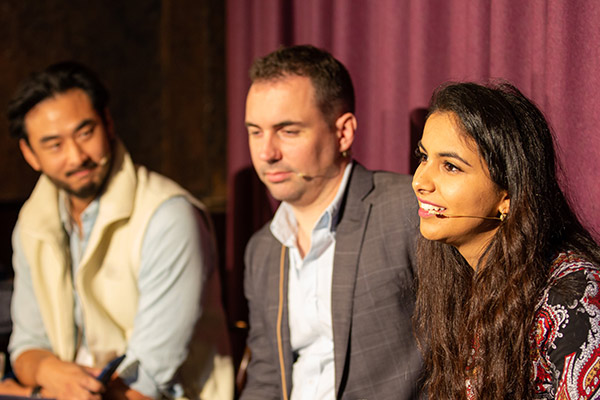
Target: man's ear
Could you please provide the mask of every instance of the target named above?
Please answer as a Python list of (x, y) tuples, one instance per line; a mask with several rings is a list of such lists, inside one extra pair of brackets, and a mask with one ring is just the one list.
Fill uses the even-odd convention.
[(356, 118), (353, 113), (348, 112), (338, 117), (335, 123), (336, 133), (338, 139), (339, 145), (339, 153), (344, 152), (349, 150), (354, 140), (354, 135), (357, 128), (357, 122)]
[(19, 139), (19, 145), (20, 149), (26, 161), (33, 169), (37, 171), (41, 171), (41, 167), (38, 159), (36, 155), (33, 151), (28, 143), (25, 139)]

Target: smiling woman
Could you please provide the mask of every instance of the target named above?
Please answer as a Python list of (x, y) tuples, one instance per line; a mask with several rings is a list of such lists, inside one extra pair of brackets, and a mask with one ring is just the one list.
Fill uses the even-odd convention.
[(483, 250), (498, 229), (497, 215), (505, 214), (509, 207), (510, 201), (505, 190), (498, 188), (490, 178), (485, 162), (478, 155), (476, 141), (462, 133), (455, 114), (448, 112), (437, 112), (430, 115), (425, 126), (422, 139), (419, 144), (420, 165), (414, 175), (413, 186), (420, 205), (419, 214), (421, 218), (420, 229), (425, 238), (451, 244), (456, 247), (471, 266), (475, 267)]
[(600, 362), (600, 339), (595, 333), (600, 327), (600, 249), (574, 215), (557, 183), (553, 138), (543, 114), (514, 87), (505, 83), (487, 86), (469, 83), (443, 85), (433, 95), (427, 120), (417, 153), (421, 161), (413, 179), (413, 188), (418, 199), (421, 234), (418, 250), (416, 329), (427, 367), (427, 385), (430, 398), (475, 399), (515, 399), (594, 398), (600, 394), (600, 374), (595, 366)]

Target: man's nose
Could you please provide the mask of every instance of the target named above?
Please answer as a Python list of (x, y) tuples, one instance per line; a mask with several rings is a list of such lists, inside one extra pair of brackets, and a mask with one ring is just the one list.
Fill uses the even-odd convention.
[(277, 137), (274, 133), (266, 132), (264, 135), (263, 140), (262, 147), (261, 145), (259, 156), (262, 161), (270, 162), (279, 160), (281, 157), (281, 153), (279, 147), (279, 142)]
[(67, 158), (69, 165), (74, 166), (80, 166), (87, 158), (86, 154), (79, 144), (74, 140), (67, 140), (65, 154)]

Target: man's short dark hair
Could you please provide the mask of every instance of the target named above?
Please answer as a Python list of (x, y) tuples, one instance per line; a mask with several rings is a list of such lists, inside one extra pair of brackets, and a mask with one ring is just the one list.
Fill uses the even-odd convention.
[(350, 74), (341, 62), (336, 59), (328, 52), (310, 45), (298, 45), (289, 47), (283, 47), (261, 58), (255, 60), (250, 70), (250, 78), (252, 82), (275, 80), (291, 75), (303, 76), (310, 78), (315, 90), (317, 105), (327, 121), (332, 125), (341, 114), (348, 112), (354, 113), (355, 103), (354, 90)]
[(21, 84), (10, 101), (8, 107), (7, 115), (9, 123), (9, 133), (15, 138), (28, 140), (24, 124), (25, 115), (40, 102), (73, 89), (81, 89), (88, 95), (95, 110), (106, 124), (106, 109), (109, 99), (108, 92), (95, 73), (85, 66), (76, 62), (62, 62), (49, 66), (44, 70), (33, 74)]

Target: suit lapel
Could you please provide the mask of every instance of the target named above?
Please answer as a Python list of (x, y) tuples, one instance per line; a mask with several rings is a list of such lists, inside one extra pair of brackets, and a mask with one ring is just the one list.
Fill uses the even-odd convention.
[(336, 237), (336, 243), (332, 282), (332, 318), (334, 342), (335, 370), (335, 383), (336, 393), (339, 393), (347, 357), (352, 320), (354, 291), (360, 254), (371, 205), (363, 201), (365, 197), (373, 189), (372, 173), (360, 165), (355, 163), (352, 173), (337, 228)]

